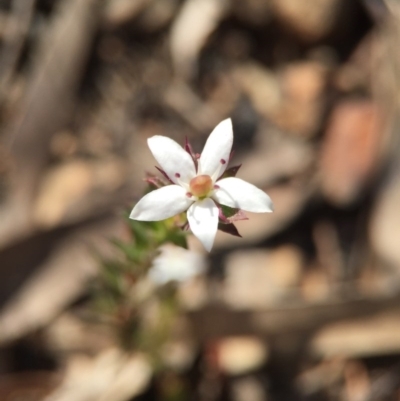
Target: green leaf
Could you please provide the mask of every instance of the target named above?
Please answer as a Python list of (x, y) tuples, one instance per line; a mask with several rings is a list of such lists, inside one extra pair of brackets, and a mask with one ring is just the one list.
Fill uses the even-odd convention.
[(143, 258), (143, 251), (139, 249), (134, 245), (136, 244), (126, 243), (118, 239), (116, 239), (112, 240), (112, 242), (117, 248), (121, 250), (129, 262), (140, 263)]
[(167, 242), (171, 242), (175, 245), (179, 246), (185, 249), (188, 249), (187, 238), (187, 233), (179, 229), (179, 232), (178, 230), (169, 232), (166, 243)]
[(119, 262), (108, 260), (110, 261), (104, 261), (101, 268), (100, 272), (100, 276), (102, 280), (102, 285), (108, 294), (109, 293), (113, 298), (117, 297), (118, 298), (122, 296), (124, 291), (123, 292), (123, 287), (121, 279), (123, 270), (123, 265)]
[(146, 228), (146, 222), (143, 222), (130, 219), (129, 221), (129, 225), (132, 231), (132, 233), (135, 239), (135, 243), (138, 248), (143, 248), (147, 246), (149, 240)]

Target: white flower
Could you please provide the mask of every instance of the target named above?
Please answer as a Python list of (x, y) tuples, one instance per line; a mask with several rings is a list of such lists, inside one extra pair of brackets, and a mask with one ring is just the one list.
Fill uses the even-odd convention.
[(153, 264), (149, 272), (149, 277), (155, 284), (162, 285), (170, 281), (175, 281), (184, 282), (202, 273), (205, 268), (205, 262), (203, 257), (198, 253), (170, 244), (165, 244), (159, 248), (160, 254), (153, 260)]
[(211, 250), (218, 227), (219, 217), (218, 203), (229, 207), (257, 213), (272, 212), (273, 205), (271, 199), (266, 193), (254, 186), (238, 178), (230, 177), (218, 180), (225, 171), (229, 160), (233, 139), (232, 121), (227, 119), (218, 124), (210, 135), (198, 160), (197, 170), (192, 157), (177, 143), (168, 137), (160, 136), (154, 136), (148, 139), (148, 145), (154, 157), (173, 184), (154, 190), (143, 197), (132, 210), (130, 218), (143, 221), (155, 221), (164, 220), (187, 210), (188, 223), (194, 235), (200, 240), (207, 251)]

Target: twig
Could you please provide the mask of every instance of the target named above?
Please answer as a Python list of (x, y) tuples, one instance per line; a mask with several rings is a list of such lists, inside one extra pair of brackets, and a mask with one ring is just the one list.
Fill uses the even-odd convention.
[(86, 62), (94, 35), (99, 16), (97, 11), (99, 0), (64, 0), (61, 4), (51, 25), (42, 38), (40, 49), (34, 64), (25, 100), (17, 117), (6, 131), (8, 135), (6, 139), (6, 144), (12, 156), (14, 168), (10, 178), (11, 184), (10, 195), (7, 202), (0, 210), (0, 248), (22, 236), (26, 235), (33, 231), (34, 227), (31, 216), (31, 204), (41, 173), (47, 162), (48, 156), (48, 144), (52, 134), (63, 127), (69, 119), (77, 93), (84, 66)]
[(32, 18), (34, 8), (36, 0), (14, 0), (12, 3), (12, 14), (8, 17), (4, 34), (4, 43), (3, 48), (0, 54), (0, 102), (4, 101), (4, 98), (7, 93), (12, 77), (15, 72), (17, 63), (20, 57)]

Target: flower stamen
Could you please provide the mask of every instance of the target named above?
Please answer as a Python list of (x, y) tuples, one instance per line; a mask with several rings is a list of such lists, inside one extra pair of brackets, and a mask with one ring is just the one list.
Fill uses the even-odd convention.
[(211, 177), (208, 175), (201, 175), (194, 177), (190, 182), (190, 190), (193, 195), (199, 198), (203, 198), (207, 196), (212, 189), (213, 187), (213, 183)]

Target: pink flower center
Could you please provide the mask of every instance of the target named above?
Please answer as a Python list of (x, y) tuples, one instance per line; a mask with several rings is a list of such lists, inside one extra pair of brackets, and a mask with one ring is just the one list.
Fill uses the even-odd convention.
[(194, 177), (190, 182), (190, 191), (194, 196), (202, 198), (202, 197), (206, 197), (213, 187), (213, 185), (211, 177), (207, 175), (201, 175)]

